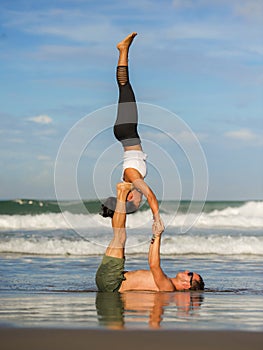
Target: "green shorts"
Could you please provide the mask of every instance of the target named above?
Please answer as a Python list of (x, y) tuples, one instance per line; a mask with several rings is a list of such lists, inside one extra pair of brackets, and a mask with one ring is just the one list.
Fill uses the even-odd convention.
[(96, 307), (98, 318), (99, 324), (102, 326), (124, 326), (124, 307), (121, 295), (121, 293), (117, 292), (97, 292), (96, 301)]
[(118, 258), (104, 255), (101, 263), (97, 271), (96, 276), (96, 284), (99, 290), (103, 292), (113, 292), (117, 291), (120, 287), (123, 280), (125, 280), (124, 273), (124, 268), (125, 258)]

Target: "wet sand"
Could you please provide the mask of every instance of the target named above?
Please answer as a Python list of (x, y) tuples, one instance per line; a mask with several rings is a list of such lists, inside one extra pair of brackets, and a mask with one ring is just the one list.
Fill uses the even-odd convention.
[(1, 349), (6, 350), (16, 349), (23, 350), (47, 350), (58, 349), (69, 350), (76, 349), (80, 350), (95, 349), (106, 349), (123, 350), (146, 349), (156, 350), (172, 348), (177, 349), (214, 350), (231, 349), (246, 350), (250, 349), (257, 350), (262, 349), (263, 343), (263, 334), (259, 332), (223, 331), (173, 331), (159, 330), (155, 331), (151, 330), (147, 331), (133, 330), (102, 330), (68, 329), (33, 329), (2, 328), (0, 331), (0, 337)]

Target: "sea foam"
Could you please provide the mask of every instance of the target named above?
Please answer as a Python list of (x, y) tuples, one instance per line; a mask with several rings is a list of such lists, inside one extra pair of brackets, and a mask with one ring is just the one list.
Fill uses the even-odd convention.
[[(241, 255), (263, 255), (263, 236), (250, 236), (210, 235), (179, 235), (168, 233), (163, 235), (161, 250), (161, 254), (170, 256), (179, 255), (218, 255), (240, 256)], [(0, 241), (0, 253), (34, 254), (35, 255), (75, 255), (84, 256), (104, 254), (106, 246), (106, 241), (88, 235), (90, 241), (80, 239), (80, 237), (76, 237), (76, 240), (70, 240), (65, 238), (56, 238), (56, 232), (53, 237), (25, 238), (14, 237)], [(150, 234), (142, 239), (139, 237), (133, 237), (127, 240), (126, 247), (126, 254), (147, 254), (149, 248)]]
[[(161, 214), (166, 227), (181, 227), (185, 226), (201, 228), (229, 228), (254, 229), (263, 229), (263, 202), (248, 202), (239, 207), (228, 207), (221, 210), (214, 210), (208, 213), (190, 213), (172, 212), (172, 210), (166, 211)], [(66, 211), (62, 213), (49, 213), (34, 215), (0, 215), (0, 230), (34, 230), (67, 229), (111, 227), (111, 222), (109, 218), (105, 219), (98, 214), (74, 214)], [(152, 215), (150, 210), (138, 211), (137, 213), (127, 216), (127, 228), (133, 228), (143, 227), (150, 228), (152, 221)], [(190, 225), (187, 223), (193, 223)]]

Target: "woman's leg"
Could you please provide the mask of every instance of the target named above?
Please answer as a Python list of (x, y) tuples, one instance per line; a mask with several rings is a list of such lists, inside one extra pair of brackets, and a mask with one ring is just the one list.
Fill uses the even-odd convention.
[(119, 56), (117, 70), (117, 79), (119, 90), (119, 94), (118, 109), (117, 118), (114, 127), (114, 132), (115, 136), (122, 144), (124, 148), (136, 149), (141, 150), (140, 142), (141, 143), (137, 130), (138, 119), (138, 115), (135, 97), (132, 87), (129, 81), (128, 62), (128, 58), (129, 48), (134, 38), (138, 34), (132, 33), (117, 45), (119, 52)]

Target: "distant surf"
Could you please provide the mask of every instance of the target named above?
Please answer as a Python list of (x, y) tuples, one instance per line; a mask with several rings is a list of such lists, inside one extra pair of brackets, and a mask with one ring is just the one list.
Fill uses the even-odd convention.
[[(112, 235), (110, 219), (104, 219), (98, 214), (99, 202), (87, 202), (86, 206), (91, 208), (85, 213), (78, 213), (78, 202), (65, 202), (63, 214), (59, 210), (59, 205), (54, 201), (32, 201), (31, 205), (29, 200), (14, 201), (0, 202), (1, 213), (0, 218), (0, 253), (48, 255), (75, 255), (86, 256), (102, 254)], [(189, 207), (189, 202), (180, 203), (173, 201), (167, 201), (162, 206), (162, 216), (167, 228), (163, 236), (161, 253), (168, 256), (175, 255), (187, 255), (192, 254), (199, 255), (246, 255), (263, 256), (263, 202), (259, 201), (239, 202), (210, 202), (206, 203), (202, 212), (190, 230), (184, 233), (181, 232), (181, 227), (185, 222), (187, 216), (196, 215), (194, 206), (192, 214), (187, 211)], [(127, 249), (128, 254), (147, 254), (151, 233), (152, 215), (150, 210), (146, 208), (128, 216), (127, 225), (128, 232)], [(25, 207), (23, 214), (14, 211), (14, 207)], [(35, 208), (30, 212), (32, 206), (39, 207), (40, 213)]]
[[(64, 229), (71, 228), (72, 224), (76, 228), (92, 228), (100, 226), (110, 227), (110, 220), (104, 219), (98, 214), (100, 207), (100, 201), (88, 201), (84, 202), (86, 211), (83, 211), (83, 207), (77, 202), (72, 201), (64, 202), (60, 207), (56, 201), (47, 201), (25, 200), (20, 199), (12, 201), (0, 201), (0, 230), (11, 230)], [(178, 204), (176, 201), (168, 201), (161, 204), (162, 217), (168, 227), (181, 227), (185, 222), (187, 216), (198, 216), (193, 227), (200, 228), (220, 228), (263, 229), (263, 201), (236, 202), (206, 202), (201, 214), (195, 212), (195, 206), (192, 207), (192, 212), (187, 212), (190, 202), (186, 201)], [(144, 226), (151, 223), (151, 213), (149, 209), (142, 209), (136, 213), (128, 216), (128, 227), (132, 228)], [(71, 221), (71, 227), (67, 222)]]
[[(255, 235), (222, 235), (214, 233), (198, 234), (189, 234), (179, 235), (168, 230), (163, 237), (161, 253), (168, 256), (181, 255), (212, 255), (210, 254), (237, 256), (246, 255), (263, 256), (263, 237)], [(81, 256), (100, 255), (104, 253), (106, 244), (110, 241), (110, 236), (106, 235), (107, 239), (101, 239), (93, 235), (93, 233), (87, 233), (88, 240), (84, 237), (85, 241), (78, 236), (66, 231), (62, 233), (54, 231), (47, 236), (43, 235), (16, 234), (12, 236), (8, 235), (1, 237), (0, 244), (0, 253), (10, 253), (40, 255), (77, 255)], [(148, 232), (148, 240), (146, 235), (134, 235), (127, 240), (127, 254), (147, 254), (150, 237)]]

